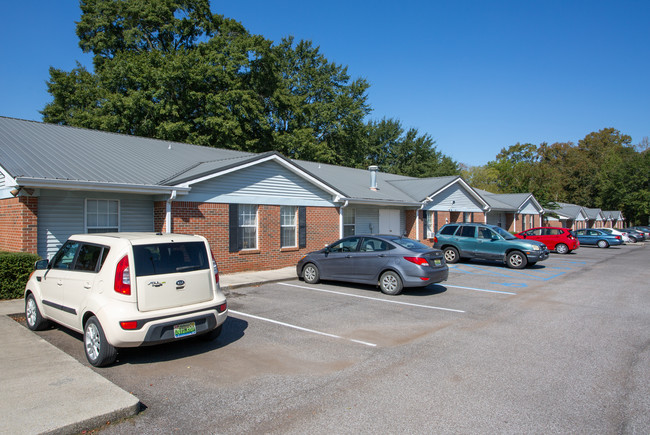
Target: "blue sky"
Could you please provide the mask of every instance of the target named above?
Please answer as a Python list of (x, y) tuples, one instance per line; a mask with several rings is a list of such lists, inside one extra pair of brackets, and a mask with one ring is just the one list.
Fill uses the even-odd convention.
[[(211, 0), (213, 11), (240, 21), (251, 32), (279, 42), (285, 36), (311, 40), (330, 61), (347, 66), (352, 78), (363, 77), (370, 83), (369, 101), (373, 109), (371, 119), (393, 118), (434, 138), (438, 150), (464, 164), (481, 165), (495, 158), (501, 149), (517, 143), (576, 142), (590, 133), (610, 126), (631, 137), (635, 145), (650, 133), (650, 1), (551, 0), (525, 1), (481, 0), (349, 1), (306, 2), (302, 0)], [(79, 62), (91, 67), (91, 57), (80, 50), (74, 28), (81, 15), (76, 1), (25, 0), (4, 3), (0, 38), (0, 115), (41, 121), (40, 112), (51, 99), (46, 87), (49, 66), (69, 71)]]

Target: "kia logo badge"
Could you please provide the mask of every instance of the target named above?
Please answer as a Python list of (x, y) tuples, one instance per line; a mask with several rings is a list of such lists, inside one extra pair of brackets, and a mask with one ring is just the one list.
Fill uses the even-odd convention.
[(178, 280), (176, 283), (177, 286), (183, 286), (185, 285), (185, 281), (183, 280)]

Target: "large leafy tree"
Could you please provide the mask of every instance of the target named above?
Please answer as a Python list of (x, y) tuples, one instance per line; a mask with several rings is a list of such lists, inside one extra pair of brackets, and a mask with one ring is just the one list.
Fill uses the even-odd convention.
[(370, 164), (377, 165), (385, 171), (397, 174), (415, 177), (430, 177), (461, 174), (458, 163), (438, 150), (435, 145), (435, 141), (428, 134), (420, 135), (417, 129), (412, 128), (405, 132), (400, 121), (390, 119), (384, 119), (378, 122), (374, 121), (368, 122), (365, 147), (367, 154), (365, 160), (356, 166), (362, 167)]
[(359, 157), (358, 140), (364, 129), (364, 118), (370, 112), (366, 92), (369, 86), (364, 79), (351, 80), (346, 67), (329, 62), (312, 42), (302, 40), (296, 43), (293, 37), (289, 37), (273, 48), (273, 56), (280, 83), (269, 102), (268, 111), (269, 122), (272, 128), (272, 139), (275, 149), (290, 157), (337, 164), (352, 165)]
[[(246, 150), (256, 150), (260, 145), (266, 128), (264, 99), (272, 92), (275, 78), (265, 56), (270, 51), (270, 42), (250, 34), (239, 23), (211, 13), (207, 0), (174, 1), (170, 0), (82, 0), (81, 5), (83, 14), (77, 29), (83, 51), (93, 52), (94, 74), (79, 67), (69, 73), (51, 67), (48, 88), (54, 99), (42, 112), (45, 121), (206, 145), (229, 147)], [(81, 90), (81, 97), (75, 96)]]

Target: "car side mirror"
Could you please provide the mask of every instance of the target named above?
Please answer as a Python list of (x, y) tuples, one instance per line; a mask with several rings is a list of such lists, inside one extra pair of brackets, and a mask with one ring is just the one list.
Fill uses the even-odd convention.
[(48, 268), (48, 260), (38, 260), (40, 261), (36, 261), (34, 267), (37, 270), (43, 270)]
[(491, 240), (495, 241), (499, 240), (499, 236), (497, 234), (493, 234), (491, 238)]

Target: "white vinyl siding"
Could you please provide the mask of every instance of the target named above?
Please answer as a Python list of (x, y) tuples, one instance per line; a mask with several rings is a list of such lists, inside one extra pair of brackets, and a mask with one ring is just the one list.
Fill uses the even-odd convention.
[(425, 209), (428, 210), (466, 212), (482, 212), (484, 211), (481, 205), (468, 191), (458, 184), (454, 184), (443, 191), (435, 195), (432, 201), (426, 204)]

